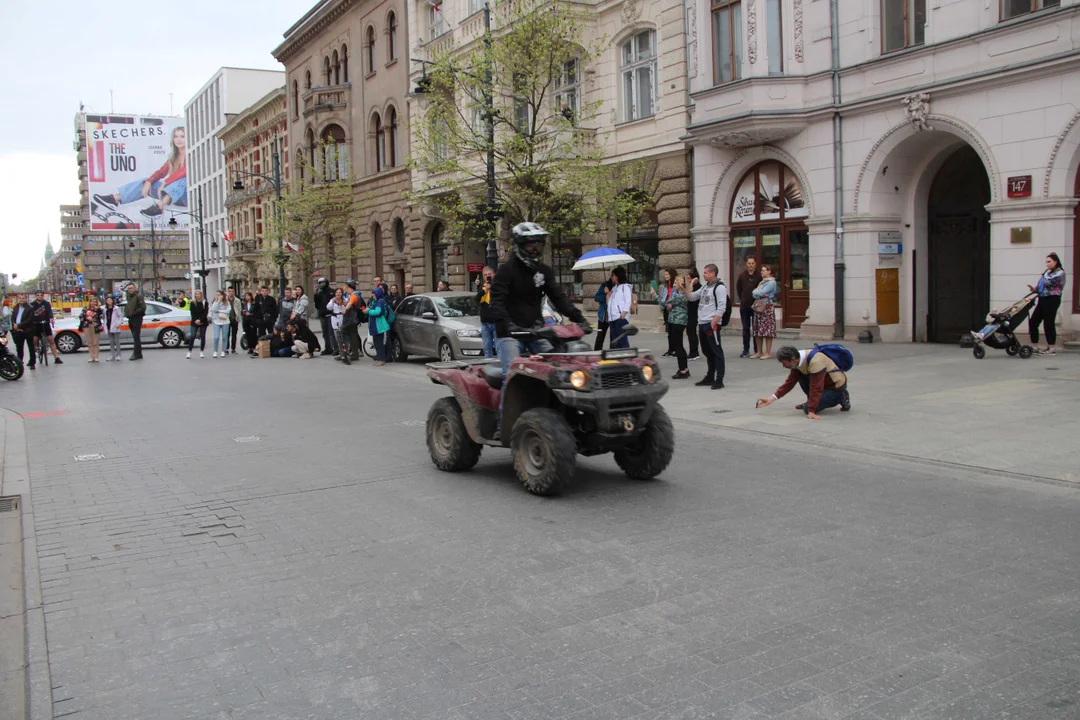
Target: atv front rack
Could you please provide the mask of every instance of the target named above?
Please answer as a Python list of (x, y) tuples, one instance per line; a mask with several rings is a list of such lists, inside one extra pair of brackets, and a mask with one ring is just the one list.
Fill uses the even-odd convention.
[(482, 358), (474, 360), (462, 360), (440, 361), (425, 364), (427, 368), (433, 370), (466, 370), (472, 367), (489, 364), (498, 363), (498, 358)]

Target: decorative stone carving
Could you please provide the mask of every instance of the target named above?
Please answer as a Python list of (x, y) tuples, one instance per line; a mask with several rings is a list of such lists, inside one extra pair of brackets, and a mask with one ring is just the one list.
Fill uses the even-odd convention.
[(793, 15), (794, 37), (794, 55), (796, 62), (802, 63), (804, 55), (803, 30), (803, 0), (793, 0)]
[(750, 64), (755, 64), (757, 59), (757, 23), (756, 0), (747, 0), (746, 5), (747, 39), (748, 56)]
[(641, 6), (639, 0), (625, 0), (621, 10), (621, 15), (624, 25), (631, 25), (639, 20), (641, 13)]
[(929, 101), (930, 97), (928, 93), (916, 93), (903, 98), (902, 102), (906, 107), (907, 119), (917, 131), (931, 130), (935, 129), (928, 123), (928, 117), (930, 113)]
[(689, 74), (692, 79), (698, 75), (698, 54), (699, 46), (697, 26), (697, 7), (696, 0), (686, 0), (686, 15), (688, 38)]

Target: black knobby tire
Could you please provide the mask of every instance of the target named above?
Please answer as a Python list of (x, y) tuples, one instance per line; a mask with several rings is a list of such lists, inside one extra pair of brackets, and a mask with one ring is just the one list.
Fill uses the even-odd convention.
[(1025, 345), (1020, 348), (1019, 352), (1019, 356), (1023, 359), (1028, 359), (1032, 357), (1034, 353), (1034, 347), (1027, 345)]
[(546, 408), (534, 408), (521, 414), (513, 425), (510, 443), (515, 471), (526, 490), (534, 494), (544, 496), (557, 495), (572, 479), (575, 471), (577, 455), (575, 438), (567, 421), (556, 411)]
[(445, 397), (435, 402), (429, 411), (426, 424), (426, 435), (427, 445), (433, 463), (441, 470), (449, 472), (456, 472), (470, 469), (479, 461), (482, 447), (471, 439), (466, 428), (460, 406), (454, 397)]
[(975, 345), (973, 348), (973, 356), (977, 359), (983, 359), (986, 354), (985, 349), (980, 345)]
[(24, 367), (17, 357), (10, 355), (0, 357), (0, 376), (5, 380), (12, 381), (17, 380), (24, 374)]
[(674, 437), (674, 428), (670, 418), (662, 407), (657, 406), (653, 412), (649, 424), (633, 445), (621, 448), (614, 453), (615, 461), (628, 477), (640, 480), (651, 480), (661, 474), (669, 465), (673, 457), (675, 444)]

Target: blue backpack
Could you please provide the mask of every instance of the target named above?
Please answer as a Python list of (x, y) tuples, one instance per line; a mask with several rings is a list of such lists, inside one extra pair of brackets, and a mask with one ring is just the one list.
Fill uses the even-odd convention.
[(809, 354), (807, 360), (808, 362), (819, 352), (823, 353), (834, 362), (841, 371), (846, 373), (854, 366), (854, 359), (852, 353), (844, 346), (840, 344), (827, 344), (819, 345), (815, 344), (814, 348)]

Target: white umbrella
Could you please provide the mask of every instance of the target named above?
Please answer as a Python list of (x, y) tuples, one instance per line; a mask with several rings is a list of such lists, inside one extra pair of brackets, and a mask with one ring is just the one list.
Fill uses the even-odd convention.
[(636, 262), (633, 257), (623, 251), (613, 248), (600, 248), (588, 252), (582, 255), (571, 269), (575, 271), (591, 269), (601, 269)]

